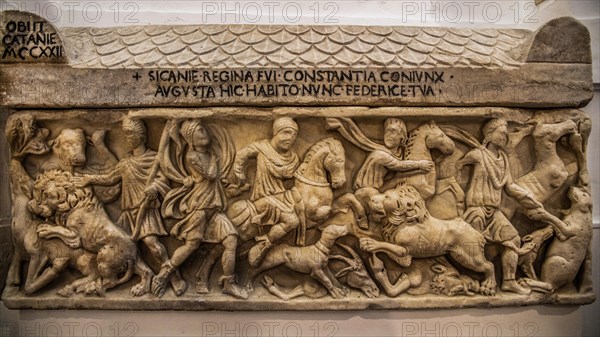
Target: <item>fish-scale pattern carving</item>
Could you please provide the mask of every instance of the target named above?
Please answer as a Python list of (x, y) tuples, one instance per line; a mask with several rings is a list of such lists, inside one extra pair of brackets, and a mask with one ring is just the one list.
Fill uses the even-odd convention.
[[(91, 68), (129, 68), (158, 66), (165, 67), (279, 67), (288, 65), (306, 67), (322, 66), (331, 67), (345, 67), (371, 65), (386, 67), (433, 67), (439, 65), (465, 67), (517, 67), (523, 62), (513, 58), (511, 52), (524, 43), (532, 32), (513, 29), (466, 29), (426, 27), (303, 26), (209, 25), (197, 26), (140, 26), (109, 28), (64, 28), (65, 48), (74, 50), (68, 55), (78, 55), (70, 61), (73, 66)], [(79, 50), (84, 45), (87, 51)]]

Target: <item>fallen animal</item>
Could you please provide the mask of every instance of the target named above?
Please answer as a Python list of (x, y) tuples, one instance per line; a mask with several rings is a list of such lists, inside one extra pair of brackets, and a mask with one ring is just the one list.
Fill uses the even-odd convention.
[(369, 262), (376, 278), (382, 286), (388, 296), (395, 297), (405, 292), (412, 295), (419, 295), (427, 293), (443, 294), (447, 296), (466, 295), (470, 296), (480, 292), (481, 290), (479, 281), (475, 280), (468, 276), (460, 274), (445, 258), (441, 257), (429, 259), (415, 259), (411, 265), (400, 276), (396, 281), (391, 282), (388, 275), (388, 271), (385, 267), (383, 261), (374, 254), (370, 258)]

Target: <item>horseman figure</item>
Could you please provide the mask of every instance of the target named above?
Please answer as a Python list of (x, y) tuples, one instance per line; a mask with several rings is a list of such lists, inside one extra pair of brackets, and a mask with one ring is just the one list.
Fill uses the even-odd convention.
[(256, 158), (256, 174), (252, 186), (250, 199), (252, 206), (252, 223), (259, 226), (272, 225), (268, 233), (256, 238), (257, 244), (250, 249), (248, 258), (251, 265), (255, 266), (259, 264), (263, 256), (272, 245), (292, 230), (299, 228), (296, 244), (303, 245), (305, 227), (304, 208), (301, 196), (296, 189), (286, 189), (284, 181), (293, 178), (294, 174), (300, 163), (298, 155), (292, 150), (298, 134), (298, 125), (291, 117), (280, 117), (273, 122), (273, 135), (271, 139), (266, 139), (249, 144), (237, 153), (233, 169), (240, 186), (246, 185), (246, 177), (245, 172), (247, 164), (250, 158)]
[(384, 144), (385, 148), (381, 146), (370, 153), (356, 175), (354, 186), (355, 190), (366, 188), (376, 188), (380, 193), (386, 181), (386, 176), (390, 171), (399, 172), (404, 172), (416, 170), (427, 173), (433, 169), (433, 162), (424, 160), (420, 161), (404, 160), (404, 149), (406, 145), (407, 137), (406, 127), (403, 121), (398, 118), (388, 118), (384, 123)]
[(384, 123), (384, 135), (383, 144), (376, 143), (363, 134), (359, 127), (350, 119), (344, 118), (327, 118), (327, 129), (335, 129), (350, 142), (369, 153), (356, 175), (353, 186), (356, 197), (364, 202), (372, 196), (383, 192), (395, 177), (390, 173), (399, 173), (399, 178), (417, 174), (425, 174), (435, 169), (434, 163), (430, 160), (404, 160), (404, 152), (408, 138), (405, 124), (400, 118), (387, 118)]

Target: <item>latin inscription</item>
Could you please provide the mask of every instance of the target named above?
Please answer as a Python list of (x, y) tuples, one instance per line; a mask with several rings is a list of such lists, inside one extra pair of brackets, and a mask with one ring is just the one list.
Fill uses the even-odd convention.
[(445, 72), (436, 70), (328, 70), (292, 70), (270, 69), (248, 70), (149, 70), (143, 74), (136, 72), (133, 78), (136, 82), (147, 80), (154, 85), (154, 97), (159, 98), (182, 97), (213, 98), (257, 97), (313, 97), (317, 98), (341, 96), (346, 97), (390, 97), (397, 98), (434, 97), (442, 93), (441, 85), (446, 81)]
[(27, 21), (13, 20), (6, 23), (4, 27), (5, 34), (2, 38), (2, 44), (3, 48), (2, 55), (2, 60), (18, 60), (22, 61), (29, 60), (55, 58), (61, 58), (63, 55), (63, 47), (61, 46), (56, 32), (52, 32), (44, 29), (50, 27), (43, 21)]

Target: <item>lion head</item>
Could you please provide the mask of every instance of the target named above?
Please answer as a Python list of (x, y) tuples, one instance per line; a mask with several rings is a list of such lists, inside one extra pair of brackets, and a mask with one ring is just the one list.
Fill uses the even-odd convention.
[(33, 186), (33, 199), (29, 201), (28, 207), (31, 212), (43, 218), (48, 218), (52, 216), (56, 213), (67, 213), (75, 207), (93, 199), (91, 189), (89, 188), (77, 188), (72, 181), (72, 175), (70, 172), (58, 170), (50, 170), (41, 174), (37, 177)]
[(385, 191), (384, 193), (375, 195), (370, 198), (369, 204), (374, 220), (381, 222), (383, 226), (383, 235), (389, 235), (398, 227), (404, 225), (412, 225), (422, 223), (429, 217), (424, 201), (419, 192), (413, 186), (404, 185)]
[(435, 294), (442, 294), (447, 296), (466, 295), (472, 296), (473, 295), (480, 292), (480, 283), (468, 276), (459, 274), (454, 268), (447, 268), (440, 264), (436, 264), (431, 267), (435, 274), (430, 284), (431, 291)]

